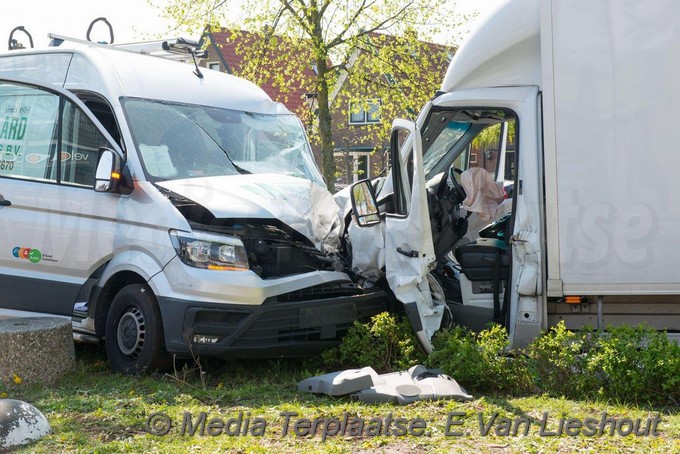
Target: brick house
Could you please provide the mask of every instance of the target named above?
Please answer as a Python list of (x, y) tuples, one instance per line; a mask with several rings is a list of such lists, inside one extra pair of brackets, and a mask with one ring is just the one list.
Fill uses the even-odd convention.
[[(420, 49), (413, 49), (394, 36), (372, 33), (365, 39), (361, 49), (356, 50), (349, 60), (346, 72), (340, 76), (331, 97), (331, 108), (337, 175), (336, 186), (341, 187), (363, 179), (375, 177), (388, 167), (389, 129), (394, 118), (415, 118), (425, 101), (433, 96), (440, 85), (455, 50), (446, 46), (419, 41)], [(375, 70), (372, 59), (389, 58), (394, 68), (388, 73)], [(414, 92), (413, 86), (421, 88), (421, 92)]]

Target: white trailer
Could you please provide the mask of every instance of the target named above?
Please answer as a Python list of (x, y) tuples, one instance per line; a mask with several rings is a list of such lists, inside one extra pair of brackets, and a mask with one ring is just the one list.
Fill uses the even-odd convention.
[[(425, 106), (414, 125), (400, 120), (394, 127), (412, 132), (400, 151), (393, 145), (393, 171), (377, 194), (375, 205), (387, 220), (376, 224), (375, 212), (363, 211), (359, 224), (373, 226), (361, 229), (350, 227), (351, 241), (361, 243), (369, 235), (384, 237), (380, 254), (355, 251), (354, 263), (362, 270), (384, 269), (389, 283), (424, 341), (452, 314), (454, 321), (479, 327), (495, 318), (507, 326), (516, 345), (525, 344), (540, 331), (563, 320), (569, 328), (643, 322), (677, 337), (680, 332), (680, 276), (677, 265), (680, 248), (675, 237), (680, 231), (680, 184), (675, 167), (678, 146), (673, 133), (676, 108), (680, 103), (680, 30), (676, 25), (680, 4), (670, 1), (510, 0), (480, 24), (455, 55), (437, 96)], [(455, 228), (466, 216), (451, 167), (462, 169), (484, 166), (497, 182), (513, 182), (511, 216), (486, 231), (471, 228), (478, 213), (470, 215), (467, 233)], [(365, 182), (353, 188), (354, 199), (372, 196)], [(496, 149), (482, 149), (483, 135), (496, 137)], [(457, 280), (463, 290), (458, 294), (449, 288)], [(429, 216), (416, 216), (427, 203)], [(449, 261), (448, 274), (436, 271)], [(447, 234), (447, 225), (454, 227), (454, 238)]]

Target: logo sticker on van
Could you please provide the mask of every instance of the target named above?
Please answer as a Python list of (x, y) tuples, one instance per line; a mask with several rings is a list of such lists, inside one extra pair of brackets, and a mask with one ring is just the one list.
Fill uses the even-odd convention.
[(41, 261), (43, 257), (41, 251), (37, 249), (26, 248), (18, 247), (13, 247), (12, 254), (15, 258), (26, 259), (33, 263), (37, 263)]
[(26, 155), (25, 159), (27, 163), (32, 164), (37, 164), (47, 159), (48, 155), (36, 153), (31, 153), (27, 155)]
[(42, 255), (40, 251), (36, 249), (31, 249), (28, 255), (29, 262), (36, 263), (40, 262)]

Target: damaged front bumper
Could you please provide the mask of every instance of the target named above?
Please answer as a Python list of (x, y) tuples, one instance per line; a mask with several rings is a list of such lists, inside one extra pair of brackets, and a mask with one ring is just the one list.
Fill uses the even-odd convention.
[(225, 358), (241, 356), (256, 357), (297, 357), (310, 355), (336, 345), (354, 321), (368, 321), (372, 316), (385, 310), (386, 294), (378, 289), (362, 290), (358, 285), (345, 282), (324, 284), (268, 298), (260, 305), (248, 305), (198, 302), (166, 297), (158, 297), (164, 326), (166, 346), (167, 351), (184, 358), (194, 355), (207, 355)]

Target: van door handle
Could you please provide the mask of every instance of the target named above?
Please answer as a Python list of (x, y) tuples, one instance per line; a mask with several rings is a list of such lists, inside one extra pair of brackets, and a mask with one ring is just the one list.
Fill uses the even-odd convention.
[(5, 199), (0, 195), (0, 206), (11, 206), (11, 202), (10, 201)]

